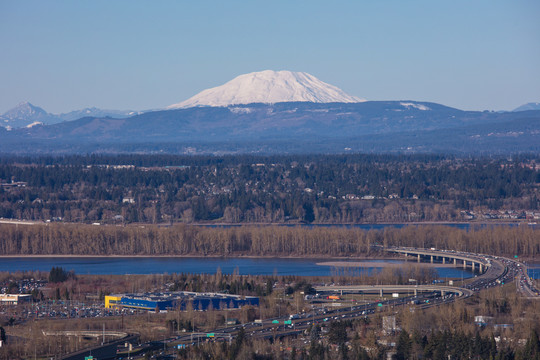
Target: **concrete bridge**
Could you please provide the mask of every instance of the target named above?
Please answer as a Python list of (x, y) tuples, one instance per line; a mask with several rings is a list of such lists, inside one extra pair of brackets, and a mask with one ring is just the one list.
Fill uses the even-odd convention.
[(74, 330), (60, 331), (50, 331), (42, 330), (43, 334), (46, 336), (73, 336), (80, 337), (78, 336), (87, 337), (93, 337), (98, 338), (102, 337), (109, 338), (123, 338), (128, 337), (129, 334), (124, 332), (110, 331), (101, 331), (97, 330), (93, 331), (89, 330), (78, 331)]
[(458, 296), (469, 296), (473, 294), (473, 291), (465, 288), (437, 285), (354, 285), (350, 286), (324, 286), (314, 287), (318, 293), (329, 292), (338, 293), (341, 295), (349, 293), (368, 293), (379, 294), (382, 298), (383, 294), (399, 293), (401, 294), (414, 292), (414, 295), (418, 295), (419, 292), (439, 292), (443, 296), (450, 293), (456, 294)]
[(386, 251), (391, 252), (404, 254), (407, 257), (415, 257), (419, 263), (424, 259), (428, 260), (432, 263), (440, 261), (444, 264), (452, 264), (455, 266), (461, 266), (465, 269), (470, 268), (474, 273), (477, 269), (479, 273), (484, 273), (491, 265), (491, 261), (488, 259), (480, 256), (476, 256), (466, 253), (462, 253), (454, 251), (448, 251), (432, 249), (399, 248), (390, 247), (385, 249)]

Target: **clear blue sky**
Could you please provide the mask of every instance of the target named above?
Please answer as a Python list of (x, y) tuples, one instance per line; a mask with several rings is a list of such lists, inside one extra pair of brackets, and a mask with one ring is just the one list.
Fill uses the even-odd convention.
[(320, 1), (309, 0), (235, 1), (134, 1), (84, 0), (48, 1), (0, 0), (0, 114), (25, 99), (51, 112), (58, 113), (93, 106), (109, 109), (142, 109), (159, 108), (187, 99), (206, 88), (220, 85), (240, 74), (267, 69), (305, 71), (356, 96), (372, 100), (398, 100), (407, 99), (436, 102), (463, 109), (478, 110), (512, 109), (526, 102), (540, 101), (540, 0), (458, 0), (450, 1), (418, 0)]

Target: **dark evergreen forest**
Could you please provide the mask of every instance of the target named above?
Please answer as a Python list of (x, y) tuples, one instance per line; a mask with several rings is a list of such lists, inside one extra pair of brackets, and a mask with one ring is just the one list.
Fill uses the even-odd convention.
[(135, 222), (156, 223), (185, 222), (260, 223), (360, 223), (482, 220), (497, 219), (533, 219), (539, 208), (540, 158), (523, 156), (512, 158), (460, 158), (431, 155), (364, 155), (226, 156), (222, 157), (155, 155), (129, 155), (107, 156), (92, 155), (61, 157), (0, 157), (0, 217), (29, 220), (60, 220), (70, 222), (129, 223)]

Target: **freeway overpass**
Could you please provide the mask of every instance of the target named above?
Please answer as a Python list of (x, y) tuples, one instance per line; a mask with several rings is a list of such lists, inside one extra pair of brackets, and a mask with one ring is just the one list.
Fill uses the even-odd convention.
[(465, 270), (469, 266), (473, 272), (477, 269), (480, 273), (484, 273), (491, 265), (491, 262), (488, 258), (468, 253), (464, 253), (453, 251), (436, 250), (435, 248), (429, 249), (405, 248), (390, 247), (385, 249), (385, 251), (403, 254), (407, 257), (412, 256), (416, 258), (419, 263), (424, 259), (429, 259), (431, 263), (439, 260), (443, 263), (441, 264), (452, 263), (456, 266), (460, 263)]
[(98, 338), (102, 337), (104, 343), (106, 338), (126, 338), (130, 335), (128, 333), (115, 331), (98, 331), (100, 330), (95, 331), (87, 330), (79, 331), (75, 330), (61, 331), (51, 331), (43, 330), (42, 333), (46, 336), (64, 336), (87, 337), (91, 337)]
[(479, 290), (490, 286), (490, 283), (497, 282), (503, 283), (507, 281), (515, 280), (519, 292), (526, 297), (533, 299), (540, 299), (540, 290), (537, 289), (528, 275), (526, 266), (520, 262), (513, 259), (490, 255), (479, 254), (449, 250), (443, 250), (415, 248), (391, 247), (382, 249), (389, 252), (403, 254), (407, 257), (415, 257), (417, 261), (428, 260), (432, 263), (439, 260), (443, 263), (452, 263), (456, 266), (461, 263), (465, 270), (469, 264), (472, 271), (478, 269), (481, 275), (477, 276), (474, 281), (464, 287), (474, 290)]
[(484, 256), (476, 254), (453, 251), (431, 249), (415, 248), (390, 247), (383, 250), (404, 255), (407, 257), (412, 257), (419, 261), (440, 262), (444, 264), (453, 264), (457, 266), (461, 265), (465, 269), (469, 268), (473, 271), (478, 270), (481, 274), (475, 277), (471, 283), (463, 287), (454, 287), (435, 284), (431, 285), (366, 285), (344, 286), (327, 286), (315, 287), (317, 292), (360, 293), (378, 293), (381, 297), (385, 294), (394, 293), (409, 293), (414, 292), (414, 296), (419, 293), (438, 292), (443, 296), (450, 293), (455, 294), (459, 297), (467, 297), (472, 295), (476, 291), (490, 283), (502, 278), (508, 273), (508, 267), (501, 261), (491, 256)]
[(400, 293), (409, 293), (414, 292), (414, 296), (421, 292), (440, 292), (442, 296), (451, 293), (455, 294), (458, 296), (469, 296), (473, 294), (473, 290), (457, 287), (434, 285), (353, 285), (351, 286), (323, 286), (315, 287), (315, 290), (319, 293), (325, 293), (330, 292), (342, 294), (345, 293), (368, 293), (379, 294), (382, 298), (383, 294)]

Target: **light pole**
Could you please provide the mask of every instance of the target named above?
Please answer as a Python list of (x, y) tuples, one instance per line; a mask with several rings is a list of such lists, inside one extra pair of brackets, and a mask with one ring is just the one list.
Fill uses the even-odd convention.
[(364, 311), (364, 315), (366, 315), (367, 309), (367, 303), (365, 301), (365, 291), (362, 291), (362, 302), (363, 300), (365, 310)]

